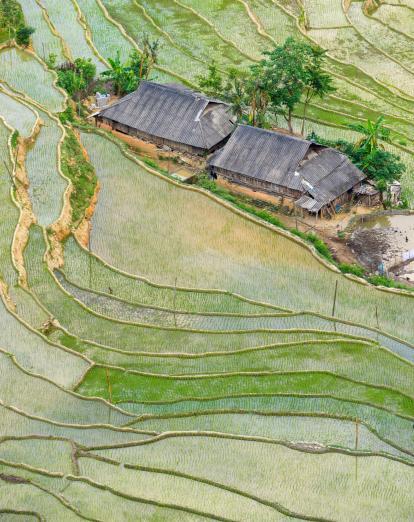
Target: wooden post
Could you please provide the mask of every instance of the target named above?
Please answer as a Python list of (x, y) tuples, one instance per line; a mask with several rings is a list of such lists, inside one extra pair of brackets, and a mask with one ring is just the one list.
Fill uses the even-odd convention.
[(112, 403), (112, 388), (110, 378), (109, 368), (107, 368), (105, 369), (106, 375), (106, 379), (108, 390), (108, 392), (109, 402)]
[(91, 291), (92, 289), (92, 256), (91, 243), (91, 239), (92, 225), (90, 221), (89, 223), (89, 233), (88, 240), (89, 260), (89, 287)]
[(9, 167), (6, 162), (6, 161), (3, 160), (3, 163), (6, 169), (6, 170), (10, 177), (12, 184), (14, 184), (14, 180), (13, 175), (9, 168)]
[(333, 304), (332, 312), (332, 316), (335, 317), (336, 304), (337, 296), (338, 284), (338, 280), (336, 280), (335, 285), (334, 299)]
[[(332, 313), (332, 317), (335, 317), (336, 305), (337, 296), (338, 284), (338, 280), (336, 280), (335, 285), (334, 299), (333, 304)], [(336, 333), (336, 323), (334, 320), (334, 329)]]
[(174, 292), (173, 299), (173, 309), (174, 321), (175, 327), (177, 327), (176, 316), (176, 298), (177, 282), (177, 278), (175, 278)]
[[(112, 388), (110, 378), (109, 368), (106, 368), (105, 370), (106, 376), (106, 380), (108, 389), (108, 393), (109, 401), (112, 405)], [(109, 408), (108, 415), (108, 424), (111, 424), (111, 408)]]
[[(355, 450), (358, 450), (359, 440), (359, 420), (360, 419), (356, 418), (355, 431)], [(358, 477), (358, 457), (356, 454), (355, 461), (355, 478), (357, 481)]]

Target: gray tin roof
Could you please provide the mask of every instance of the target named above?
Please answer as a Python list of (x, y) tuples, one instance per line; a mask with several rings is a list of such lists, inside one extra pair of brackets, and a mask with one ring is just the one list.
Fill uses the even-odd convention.
[(300, 162), (305, 156), (310, 146), (311, 142), (288, 135), (244, 125), (239, 125), (223, 149), (215, 154), (210, 160), (210, 165), (282, 186), (300, 189), (299, 180), (295, 179), (294, 173)]
[(296, 203), (308, 210), (317, 211), (365, 179), (365, 175), (355, 166), (351, 163), (347, 157), (334, 149), (322, 147), (309, 141), (289, 135), (248, 126), (239, 125), (223, 149), (215, 153), (209, 161), (210, 166), (222, 168), (226, 170), (295, 190), (308, 196), (300, 198)]
[(329, 148), (324, 149), (315, 157), (306, 162), (299, 170), (301, 176), (304, 189), (312, 198), (319, 202), (322, 206), (328, 204), (346, 192), (365, 179), (366, 177), (347, 157), (336, 150)]
[(109, 107), (102, 110), (98, 115), (154, 136), (191, 146), (208, 150), (228, 136), (233, 131), (234, 126), (228, 105), (218, 100), (210, 99), (181, 85), (171, 84), (165, 85), (147, 81), (143, 81), (137, 90), (123, 98)]

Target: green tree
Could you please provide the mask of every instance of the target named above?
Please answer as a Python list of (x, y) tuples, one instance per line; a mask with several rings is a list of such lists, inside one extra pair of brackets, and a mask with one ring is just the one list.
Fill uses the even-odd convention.
[(137, 88), (139, 80), (138, 76), (134, 72), (134, 70), (130, 67), (128, 63), (121, 63), (120, 52), (118, 49), (115, 58), (108, 58), (108, 62), (111, 68), (101, 73), (102, 78), (111, 81), (114, 91), (116, 95), (122, 95), (131, 92)]
[(389, 184), (396, 180), (400, 180), (402, 175), (406, 169), (405, 163), (401, 162), (400, 157), (386, 150), (381, 146), (372, 148), (369, 146), (359, 146), (357, 147), (353, 144), (344, 140), (327, 140), (320, 137), (314, 133), (307, 136), (310, 140), (320, 144), (338, 149), (349, 157), (351, 161), (367, 175), (368, 179), (374, 181), (381, 194), (387, 190)]
[(115, 94), (120, 95), (129, 93), (137, 89), (141, 80), (147, 80), (158, 60), (158, 54), (160, 46), (158, 40), (151, 41), (148, 36), (144, 35), (142, 43), (143, 50), (141, 54), (135, 50), (132, 50), (126, 63), (122, 63), (119, 50), (114, 58), (107, 58), (111, 68), (100, 74), (103, 80), (108, 80), (112, 83)]
[(364, 135), (363, 137), (356, 142), (355, 147), (364, 149), (368, 154), (372, 154), (376, 150), (380, 148), (384, 148), (380, 141), (390, 142), (390, 131), (384, 127), (384, 117), (381, 116), (374, 122), (368, 119), (366, 123), (362, 124), (352, 124), (348, 125), (349, 128)]
[(307, 114), (307, 110), (310, 103), (315, 97), (322, 99), (328, 95), (336, 91), (336, 89), (333, 85), (333, 81), (329, 74), (324, 72), (323, 68), (326, 56), (326, 51), (318, 47), (311, 46), (311, 59), (307, 65), (305, 71), (306, 75), (306, 79), (304, 97), (303, 101), (304, 105), (301, 132), (302, 136), (304, 134), (305, 124)]
[[(143, 51), (139, 61), (140, 64), (138, 76), (140, 80), (143, 79), (148, 79), (149, 76), (154, 66), (158, 60), (158, 55), (160, 47), (160, 43), (159, 39), (151, 41), (149, 36), (145, 33), (142, 39), (142, 43)], [(133, 65), (134, 62), (133, 57), (139, 58), (139, 54), (135, 51), (132, 51), (131, 64)]]
[[(78, 58), (73, 62), (68, 62), (57, 67), (56, 70), (58, 77), (58, 85), (64, 89), (73, 98), (79, 101), (89, 94), (90, 88), (94, 83), (96, 71), (96, 66), (92, 63), (91, 59)], [(54, 65), (55, 61), (52, 54), (49, 58), (48, 65), (50, 66)]]
[(35, 28), (28, 26), (21, 26), (16, 32), (16, 43), (21, 46), (26, 47), (30, 44), (30, 39), (31, 35), (35, 32)]
[(18, 28), (24, 26), (25, 22), (22, 10), (20, 5), (18, 1), (14, 0), (0, 0), (0, 43), (4, 41), (9, 40), (14, 37)]
[(266, 84), (262, 81), (260, 77), (256, 77), (251, 74), (248, 82), (246, 91), (248, 99), (249, 110), (248, 119), (248, 123), (253, 126), (262, 127), (266, 127), (266, 114), (269, 106), (270, 98)]
[(248, 74), (240, 71), (235, 68), (231, 68), (223, 74), (219, 70), (215, 62), (211, 62), (208, 67), (208, 74), (205, 76), (198, 76), (198, 82), (201, 90), (207, 94), (218, 98), (226, 102), (231, 106), (231, 111), (239, 122), (244, 119), (248, 110), (249, 101), (248, 84), (249, 79)]
[(269, 108), (275, 115), (282, 114), (288, 125), (289, 131), (293, 132), (292, 120), (294, 110), (303, 97), (305, 106), (304, 119), (306, 116), (306, 110), (309, 103), (314, 96), (323, 97), (334, 90), (331, 79), (322, 69), (326, 54), (320, 48), (289, 37), (282, 46), (277, 46), (271, 51), (267, 51), (263, 53), (265, 57), (260, 63), (251, 67), (252, 73), (260, 82), (269, 99)]
[(200, 76), (197, 78), (198, 84), (203, 91), (210, 95), (219, 97), (224, 95), (223, 78), (215, 62), (213, 60), (208, 66), (208, 72), (206, 76)]

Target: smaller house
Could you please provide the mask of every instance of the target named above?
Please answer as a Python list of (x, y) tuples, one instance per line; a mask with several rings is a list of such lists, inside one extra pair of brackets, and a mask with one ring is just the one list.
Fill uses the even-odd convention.
[(356, 198), (357, 191), (361, 188), (366, 177), (347, 157), (335, 149), (324, 147), (310, 141), (286, 134), (243, 125), (239, 125), (223, 149), (215, 152), (209, 161), (209, 171), (214, 178), (221, 177), (232, 182), (255, 190), (290, 199), (295, 206), (314, 214), (333, 214), (338, 207)]
[(111, 128), (135, 137), (146, 140), (161, 146), (167, 146), (175, 150), (200, 155), (210, 153), (223, 146), (235, 128), (229, 105), (219, 100), (211, 99), (200, 93), (191, 90), (181, 85), (173, 84), (160, 84), (148, 81), (142, 81), (138, 89), (95, 115), (97, 125), (101, 122), (108, 124)]

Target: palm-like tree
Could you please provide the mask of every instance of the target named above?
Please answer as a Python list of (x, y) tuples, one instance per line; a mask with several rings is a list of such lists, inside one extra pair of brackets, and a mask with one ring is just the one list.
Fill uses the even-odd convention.
[(363, 137), (357, 141), (354, 148), (362, 148), (369, 154), (371, 154), (380, 148), (384, 148), (380, 141), (390, 142), (390, 131), (383, 124), (385, 118), (381, 116), (374, 122), (369, 119), (363, 124), (352, 124), (348, 125), (349, 128), (364, 135)]

